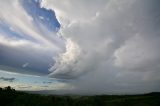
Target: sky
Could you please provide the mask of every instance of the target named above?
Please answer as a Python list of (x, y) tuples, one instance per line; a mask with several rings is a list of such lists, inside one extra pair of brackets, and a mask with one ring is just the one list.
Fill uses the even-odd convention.
[(0, 86), (4, 86), (9, 85), (18, 90), (32, 90), (36, 91), (41, 90), (46, 90), (50, 93), (57, 92), (79, 94), (120, 94), (156, 92), (160, 91), (159, 89), (160, 85), (160, 51), (159, 47), (160, 43), (160, 13), (159, 0), (65, 0), (6, 0), (0, 3)]

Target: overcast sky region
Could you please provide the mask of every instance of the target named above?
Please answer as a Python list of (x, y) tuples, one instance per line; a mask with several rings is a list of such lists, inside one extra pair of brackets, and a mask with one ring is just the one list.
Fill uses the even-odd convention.
[(159, 0), (3, 0), (0, 4), (0, 86), (3, 87), (9, 85), (18, 90), (29, 90), (33, 91), (45, 90), (51, 93), (55, 92), (79, 94), (121, 94), (155, 92), (160, 92), (160, 51), (159, 47), (160, 43), (160, 13)]

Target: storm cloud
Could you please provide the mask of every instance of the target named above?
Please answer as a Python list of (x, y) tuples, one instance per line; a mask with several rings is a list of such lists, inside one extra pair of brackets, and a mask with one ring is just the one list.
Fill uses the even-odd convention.
[(90, 0), (72, 0), (68, 1), (56, 0), (43, 0), (41, 4), (44, 8), (50, 9), (54, 10), (59, 21), (62, 27), (58, 33), (66, 40), (66, 52), (59, 55), (55, 60), (56, 62), (50, 70), (51, 72), (50, 76), (55, 78), (69, 80), (67, 84), (73, 87), (72, 92), (81, 93), (97, 94), (112, 93), (141, 93), (155, 91), (159, 91), (160, 83), (160, 55), (160, 51), (159, 47), (160, 43), (160, 30), (159, 32), (160, 24), (160, 9), (158, 4), (160, 3), (158, 0)]

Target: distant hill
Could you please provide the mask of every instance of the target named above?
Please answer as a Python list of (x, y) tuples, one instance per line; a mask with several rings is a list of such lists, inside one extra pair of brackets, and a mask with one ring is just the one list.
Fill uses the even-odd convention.
[(82, 96), (75, 96), (71, 95), (66, 96), (54, 95), (47, 95), (33, 94), (24, 92), (16, 91), (10, 87), (5, 87), (7, 88), (0, 88), (0, 106), (160, 106), (160, 94), (159, 92), (155, 92), (147, 94), (139, 95), (108, 95)]

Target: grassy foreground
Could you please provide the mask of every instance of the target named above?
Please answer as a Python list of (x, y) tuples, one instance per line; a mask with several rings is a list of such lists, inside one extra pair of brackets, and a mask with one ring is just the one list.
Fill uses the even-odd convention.
[(92, 96), (62, 96), (52, 95), (48, 96), (35, 94), (31, 94), (23, 92), (16, 91), (13, 89), (9, 87), (5, 87), (7, 88), (0, 88), (0, 106), (160, 106), (160, 93), (153, 93), (141, 95), (120, 95), (122, 96), (110, 95)]

